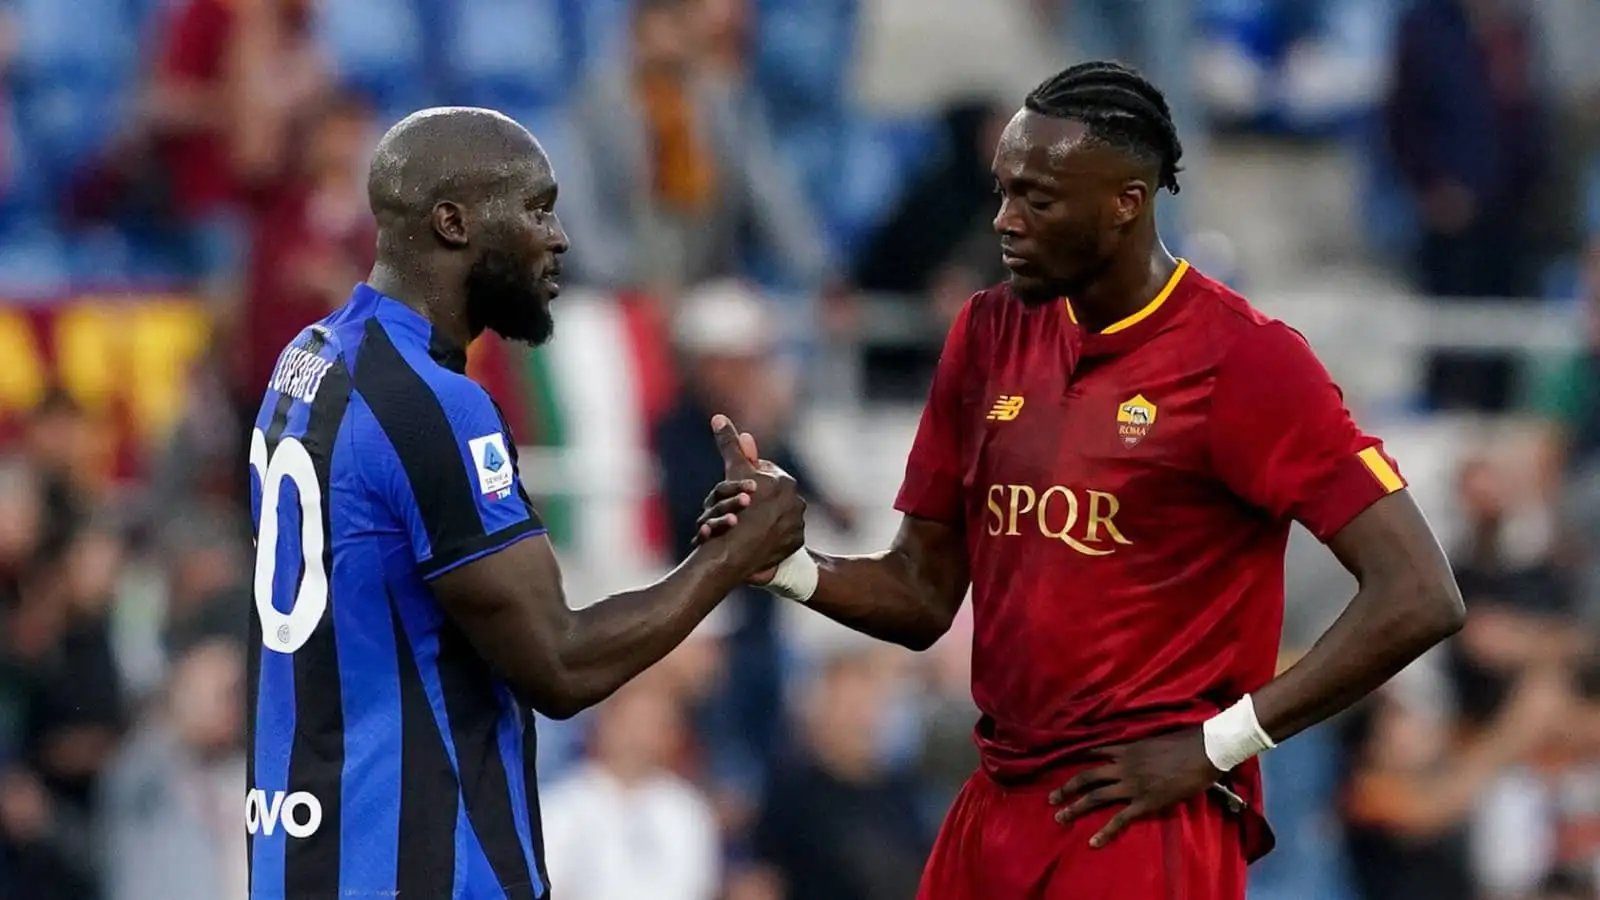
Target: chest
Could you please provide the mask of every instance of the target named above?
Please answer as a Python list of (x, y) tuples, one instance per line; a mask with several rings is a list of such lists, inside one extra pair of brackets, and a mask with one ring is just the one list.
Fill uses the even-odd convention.
[(1156, 532), (1173, 510), (1216, 499), (1208, 415), (1215, 366), (1181, 342), (1158, 338), (1146, 345), (1116, 356), (1081, 356), (1073, 341), (1019, 341), (994, 356), (987, 371), (972, 381), (963, 400), (965, 481), (971, 514), (991, 536), (1023, 534), (1035, 529), (1058, 540), (1108, 552), (1134, 539), (1134, 534)]

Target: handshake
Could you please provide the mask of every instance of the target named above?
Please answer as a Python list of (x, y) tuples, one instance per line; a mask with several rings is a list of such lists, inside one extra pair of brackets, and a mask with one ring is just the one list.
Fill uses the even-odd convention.
[(715, 440), (725, 466), (724, 480), (707, 495), (694, 540), (694, 546), (717, 553), (722, 567), (739, 574), (746, 583), (764, 586), (777, 594), (799, 600), (808, 599), (817, 582), (816, 566), (804, 549), (805, 502), (799, 495), (795, 479), (771, 462), (759, 459), (753, 436), (739, 431), (729, 418), (719, 414), (711, 419)]

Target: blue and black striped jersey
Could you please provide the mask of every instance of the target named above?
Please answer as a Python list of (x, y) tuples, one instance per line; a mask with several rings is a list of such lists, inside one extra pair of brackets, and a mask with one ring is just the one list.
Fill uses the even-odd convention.
[(252, 900), (326, 900), (367, 897), (533, 900), (547, 895), (534, 771), (535, 733), (531, 717), (430, 594), (429, 579), (544, 530), (519, 481), (515, 446), (500, 411), (486, 392), (464, 374), (465, 349), (448, 345), (416, 311), (361, 284), (347, 304), (304, 331), (285, 349), (271, 378), (251, 436), (250, 465), (256, 544), (249, 693), (251, 750), (245, 808)]

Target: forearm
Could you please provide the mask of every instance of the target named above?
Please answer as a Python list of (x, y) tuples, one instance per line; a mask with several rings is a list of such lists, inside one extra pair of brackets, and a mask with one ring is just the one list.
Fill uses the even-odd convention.
[(1461, 615), (1460, 599), (1452, 584), (1434, 585), (1386, 581), (1363, 586), (1342, 615), (1299, 661), (1251, 696), (1261, 727), (1278, 743), (1338, 713), (1383, 684), (1420, 655), (1459, 628)]
[(920, 651), (929, 647), (949, 629), (959, 598), (951, 605), (929, 573), (920, 572), (908, 554), (892, 549), (875, 554), (856, 556), (836, 556), (810, 551), (820, 570), (818, 588), (806, 604), (831, 619), (865, 635)]
[(715, 561), (711, 553), (703, 550), (693, 553), (667, 576), (650, 586), (613, 595), (571, 613), (558, 650), (562, 687), (554, 715), (571, 715), (601, 701), (676, 648), (739, 582), (737, 575)]

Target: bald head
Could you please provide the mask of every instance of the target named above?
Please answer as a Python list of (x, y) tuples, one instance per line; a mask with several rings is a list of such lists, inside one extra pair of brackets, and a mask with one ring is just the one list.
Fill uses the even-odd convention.
[(465, 107), (441, 107), (415, 112), (392, 127), (379, 142), (374, 154), (368, 180), (369, 204), (381, 227), (388, 230), (401, 222), (419, 223), (426, 220), (437, 203), (450, 202), (469, 208), (509, 189), (520, 179), (550, 179), (549, 162), (538, 142), (522, 125), (494, 110)]

